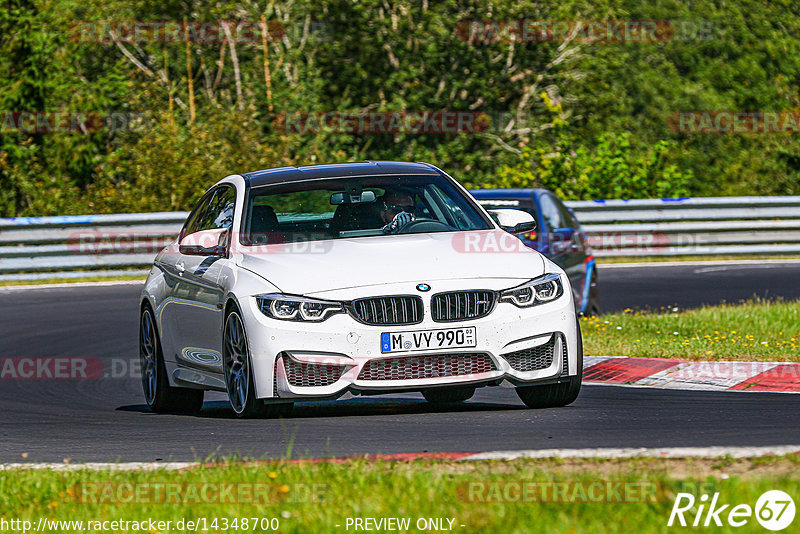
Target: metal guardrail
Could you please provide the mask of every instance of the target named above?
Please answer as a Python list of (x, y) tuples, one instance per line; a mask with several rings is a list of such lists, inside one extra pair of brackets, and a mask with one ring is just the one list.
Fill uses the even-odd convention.
[[(175, 238), (189, 212), (161, 212), (156, 213), (41, 217), (28, 217), (0, 219), (0, 279), (32, 279), (46, 277), (65, 277), (64, 272), (83, 270), (99, 270), (96, 274), (102, 276), (109, 269), (114, 269), (150, 266), (157, 251)], [(28, 275), (45, 272), (49, 274)]]
[(781, 197), (719, 197), (672, 199), (612, 200), (565, 202), (575, 212), (587, 233), (590, 245), (598, 257), (621, 256), (665, 256), (698, 255), (704, 256), (749, 254), (766, 255), (800, 253), (800, 196)]
[[(800, 254), (800, 196), (787, 197), (724, 197), (668, 199), (574, 201), (566, 203), (577, 215), (588, 235), (589, 243), (597, 256), (651, 256), (764, 254)], [(73, 277), (75, 271), (149, 267), (157, 251), (176, 236), (188, 213), (184, 212), (13, 218), (0, 220), (0, 278)]]

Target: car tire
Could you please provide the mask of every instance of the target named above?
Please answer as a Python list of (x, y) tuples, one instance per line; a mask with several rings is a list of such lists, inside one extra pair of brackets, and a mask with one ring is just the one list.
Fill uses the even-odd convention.
[(151, 307), (147, 303), (142, 309), (140, 317), (139, 330), (139, 346), (143, 393), (146, 401), (152, 411), (158, 413), (198, 413), (202, 407), (205, 390), (190, 388), (171, 387), (169, 383), (158, 333)]
[(423, 390), (422, 393), (427, 402), (437, 404), (457, 403), (467, 401), (474, 395), (476, 388), (474, 387), (445, 387), (443, 388), (434, 388)]
[(272, 418), (289, 415), (293, 407), (293, 403), (278, 403), (256, 398), (249, 347), (246, 333), (240, 313), (234, 306), (226, 316), (223, 331), (223, 365), (226, 388), (231, 407), (238, 418)]
[(516, 388), (517, 394), (524, 404), (531, 408), (545, 408), (565, 406), (575, 401), (580, 391), (582, 379), (583, 363), (583, 353), (582, 336), (579, 322), (576, 322), (577, 334), (577, 363), (578, 371), (576, 375), (570, 376), (568, 381), (555, 384), (525, 386)]

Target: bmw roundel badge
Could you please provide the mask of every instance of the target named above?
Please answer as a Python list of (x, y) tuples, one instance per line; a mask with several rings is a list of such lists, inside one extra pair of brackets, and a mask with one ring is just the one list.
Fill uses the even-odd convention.
[(416, 289), (421, 292), (426, 292), (430, 290), (431, 288), (431, 286), (427, 284), (423, 283), (421, 283), (416, 286)]

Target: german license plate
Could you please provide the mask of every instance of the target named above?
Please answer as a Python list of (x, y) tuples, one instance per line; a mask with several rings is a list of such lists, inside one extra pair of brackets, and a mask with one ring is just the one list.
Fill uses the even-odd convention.
[(385, 332), (381, 334), (381, 352), (386, 353), (451, 348), (476, 347), (476, 327), (462, 327), (447, 329), (410, 331), (400, 332)]

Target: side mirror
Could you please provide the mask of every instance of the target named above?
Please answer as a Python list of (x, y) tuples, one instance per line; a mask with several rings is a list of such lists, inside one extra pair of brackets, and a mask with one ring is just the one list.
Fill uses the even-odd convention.
[(179, 253), (187, 255), (212, 256), (226, 256), (228, 249), (228, 242), (229, 230), (225, 228), (219, 228), (195, 232), (184, 237), (179, 244)]
[(502, 229), (513, 234), (529, 232), (536, 229), (536, 222), (532, 215), (524, 211), (515, 209), (494, 209), (488, 211)]

